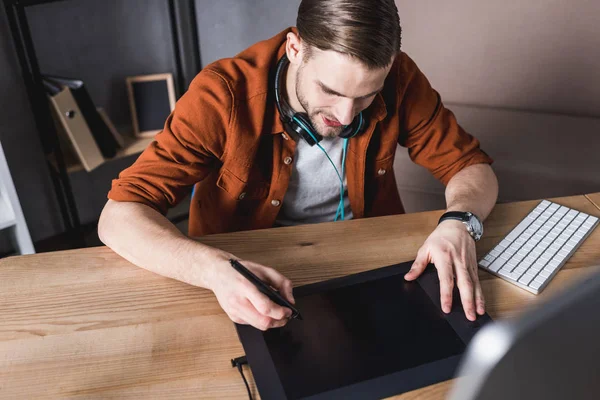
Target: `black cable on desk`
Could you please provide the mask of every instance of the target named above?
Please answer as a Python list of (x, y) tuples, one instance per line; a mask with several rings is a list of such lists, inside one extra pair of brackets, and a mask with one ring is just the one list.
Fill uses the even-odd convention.
[(246, 356), (242, 356), (231, 360), (232, 367), (237, 367), (243, 380), (247, 390), (248, 394), (250, 400), (253, 400), (249, 386), (248, 382), (247, 381), (243, 372), (242, 366), (249, 363), (248, 362)]

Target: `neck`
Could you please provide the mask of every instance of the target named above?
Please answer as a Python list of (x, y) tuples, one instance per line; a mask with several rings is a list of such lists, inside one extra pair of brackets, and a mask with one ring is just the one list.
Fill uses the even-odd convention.
[(300, 103), (297, 97), (296, 92), (296, 87), (297, 67), (293, 64), (289, 63), (286, 69), (285, 74), (285, 90), (284, 92), (289, 105), (296, 112), (306, 112)]

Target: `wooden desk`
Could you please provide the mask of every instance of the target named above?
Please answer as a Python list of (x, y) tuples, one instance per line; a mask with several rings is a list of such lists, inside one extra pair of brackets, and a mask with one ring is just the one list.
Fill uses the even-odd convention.
[[(44, 396), (66, 398), (248, 398), (238, 371), (230, 367), (230, 359), (244, 354), (233, 325), (222, 311), (211, 292), (158, 276), (135, 267), (104, 247), (9, 258), (0, 261), (0, 398), (30, 398)], [(201, 238), (202, 242), (275, 267), (300, 285), (414, 259), (417, 250), (435, 226), (441, 211), (300, 227), (218, 235)], [(588, 239), (540, 296), (535, 296), (480, 270), (480, 275), (489, 313), (494, 318), (503, 318), (519, 312), (528, 304), (562, 288), (569, 282), (600, 267), (588, 267), (600, 263), (600, 228)], [(530, 201), (497, 206), (486, 223), (486, 234), (478, 246), (479, 256), (487, 251), (538, 203)], [(452, 384), (448, 381), (399, 396), (400, 399), (443, 398)], [(598, 216), (600, 212), (585, 195), (556, 199), (558, 203)]]

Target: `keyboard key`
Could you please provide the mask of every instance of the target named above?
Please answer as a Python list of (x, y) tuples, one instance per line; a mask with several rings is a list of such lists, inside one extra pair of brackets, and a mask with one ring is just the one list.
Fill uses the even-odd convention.
[(535, 277), (533, 282), (537, 282), (541, 284), (543, 284), (545, 281), (546, 280), (542, 277), (538, 275), (538, 276)]
[(532, 281), (535, 276), (533, 273), (527, 273), (521, 277), (518, 281), (520, 283), (527, 285)]
[(593, 223), (589, 221), (589, 218), (587, 221), (583, 223), (582, 227), (587, 229), (585, 230), (587, 230), (593, 226)]
[(548, 271), (546, 272), (552, 273), (556, 270), (558, 269), (558, 265), (548, 265), (542, 270)]
[(514, 240), (528, 227), (530, 223), (528, 220), (524, 219), (509, 233), (506, 237), (507, 240), (512, 241)]
[(527, 271), (527, 267), (525, 266), (517, 266), (519, 267), (515, 268), (513, 272), (519, 273), (521, 274)]
[(517, 281), (519, 278), (521, 274), (520, 273), (512, 272), (508, 272), (504, 269), (502, 269), (497, 273), (504, 277)]
[(498, 258), (488, 266), (488, 269), (494, 272), (496, 272), (501, 268), (504, 266), (504, 260)]
[(539, 271), (543, 269), (543, 266), (538, 264), (535, 264), (531, 266), (530, 271), (535, 272)]
[(537, 281), (534, 281), (528, 285), (530, 287), (535, 290), (537, 290), (541, 287), (543, 283), (541, 283)]
[(562, 257), (562, 258), (566, 257), (569, 253), (570, 252), (564, 249), (562, 249), (558, 252), (558, 256)]
[(552, 274), (545, 270), (543, 270), (538, 274), (541, 276), (545, 278), (547, 278)]

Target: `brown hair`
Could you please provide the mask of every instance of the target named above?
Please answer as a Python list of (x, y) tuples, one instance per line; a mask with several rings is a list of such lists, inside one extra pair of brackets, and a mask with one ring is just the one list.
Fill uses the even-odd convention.
[(349, 55), (358, 59), (370, 68), (383, 68), (389, 64), (393, 56), (400, 51), (401, 41), (401, 30), (398, 12), (394, 0), (302, 0), (298, 10), (297, 27), (300, 36), (305, 43), (309, 45), (306, 49), (306, 58), (310, 58), (310, 45), (322, 50), (330, 50)]

